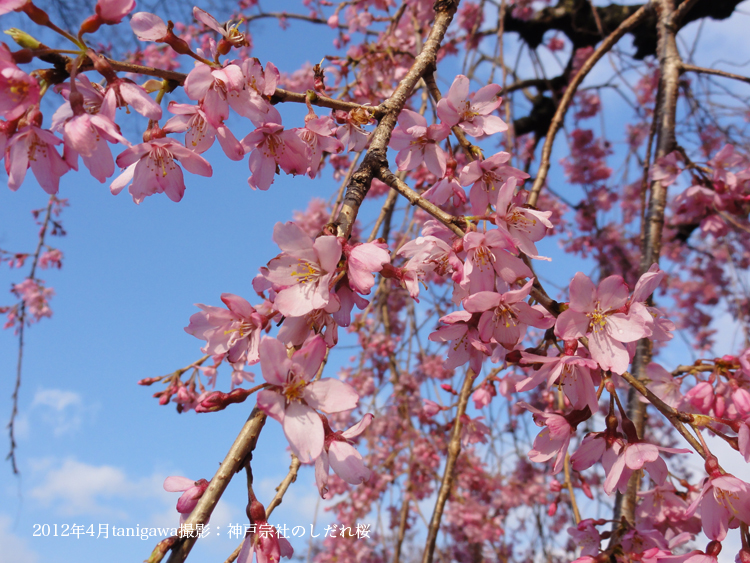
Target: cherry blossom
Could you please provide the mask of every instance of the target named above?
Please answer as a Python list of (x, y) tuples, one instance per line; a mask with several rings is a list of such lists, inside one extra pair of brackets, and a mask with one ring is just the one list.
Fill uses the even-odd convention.
[(462, 170), (459, 177), (460, 183), (464, 186), (472, 185), (469, 196), (474, 214), (481, 215), (485, 213), (489, 205), (497, 202), (499, 196), (496, 192), (510, 177), (514, 177), (518, 180), (525, 180), (530, 175), (507, 164), (510, 159), (510, 154), (506, 152), (500, 152), (482, 161), (474, 161), (466, 165)]
[(598, 401), (591, 371), (597, 369), (598, 365), (594, 360), (572, 354), (562, 354), (556, 357), (550, 357), (522, 352), (522, 363), (529, 364), (542, 364), (540, 368), (530, 377), (516, 384), (516, 391), (528, 391), (538, 386), (542, 381), (547, 380), (547, 389), (551, 388), (554, 383), (561, 384), (564, 392), (575, 409), (583, 409), (587, 405), (593, 414), (598, 411)]
[(18, 119), (30, 108), (38, 103), (40, 98), (40, 88), (36, 79), (19, 69), (15, 64), (0, 62), (0, 117), (10, 120)]
[(208, 487), (210, 482), (204, 479), (194, 481), (184, 477), (174, 476), (170, 476), (165, 479), (163, 487), (167, 492), (184, 492), (178, 500), (176, 508), (180, 515), (180, 523), (183, 524), (187, 519), (196, 506)]
[(40, 186), (49, 194), (56, 194), (59, 189), (59, 178), (68, 171), (69, 167), (62, 158), (54, 147), (63, 142), (49, 131), (44, 130), (32, 124), (21, 128), (9, 141), (6, 148), (5, 168), (8, 175), (8, 187), (14, 191), (20, 187), (26, 176), (27, 169), (30, 167)]
[(167, 110), (176, 115), (165, 123), (163, 130), (167, 133), (185, 132), (185, 146), (199, 154), (208, 150), (217, 138), (222, 149), (228, 158), (237, 161), (244, 157), (245, 150), (227, 126), (222, 123), (213, 122), (203, 111), (199, 106), (170, 102)]
[(446, 157), (444, 152), (437, 143), (445, 139), (450, 133), (450, 128), (444, 124), (428, 125), (424, 116), (410, 110), (403, 110), (399, 117), (399, 126), (394, 129), (391, 139), (390, 146), (399, 152), (396, 157), (396, 162), (400, 170), (412, 170), (416, 168), (423, 162), (431, 173), (440, 178), (444, 176), (446, 169)]
[(273, 387), (258, 392), (258, 406), (271, 417), (281, 423), (292, 450), (302, 463), (310, 463), (320, 456), (324, 446), (324, 428), (316, 410), (328, 413), (336, 413), (352, 409), (357, 406), (358, 395), (350, 385), (334, 379), (326, 378), (312, 381), (322, 362), (327, 348), (321, 336), (315, 336), (289, 358), (285, 346), (275, 338), (263, 337), (260, 346), (260, 360), (263, 377)]
[(718, 471), (716, 458), (712, 456), (706, 460), (706, 466), (709, 471), (709, 476), (706, 480), (700, 493), (687, 509), (686, 516), (690, 516), (700, 510), (701, 521), (704, 532), (709, 539), (723, 541), (726, 537), (728, 529), (736, 527), (741, 523), (750, 524), (750, 486), (745, 482), (730, 474), (724, 474)]
[(498, 95), (502, 88), (496, 84), (491, 84), (483, 87), (474, 94), (469, 96), (470, 81), (465, 75), (457, 75), (446, 96), (438, 102), (437, 113), (442, 122), (450, 126), (458, 125), (468, 134), (478, 138), (506, 131), (509, 126), (498, 117), (490, 114), (500, 106), (502, 100)]
[(327, 499), (329, 467), (340, 477), (348, 483), (358, 485), (368, 481), (371, 475), (371, 471), (365, 467), (362, 457), (352, 444), (352, 440), (362, 434), (370, 424), (373, 418), (373, 414), (367, 413), (362, 420), (347, 430), (340, 432), (333, 432), (324, 419), (323, 423), (326, 432), (324, 447), (320, 455), (315, 462), (315, 474), (316, 484), (322, 498)]
[(260, 313), (243, 298), (229, 293), (224, 293), (220, 297), (228, 309), (197, 304), (202, 311), (191, 316), (189, 326), (184, 329), (187, 333), (207, 342), (202, 349), (204, 353), (212, 355), (227, 353), (229, 362), (234, 363), (242, 361), (251, 364), (259, 362), (259, 348), (261, 332), (269, 319)]
[(627, 369), (630, 358), (624, 343), (635, 341), (648, 335), (648, 331), (644, 321), (640, 316), (624, 314), (618, 311), (627, 303), (628, 289), (622, 278), (618, 276), (611, 276), (602, 281), (597, 289), (587, 276), (579, 272), (574, 277), (570, 284), (570, 307), (559, 316), (555, 328), (555, 334), (566, 340), (576, 339), (586, 335), (589, 339), (589, 347), (592, 357), (602, 368), (619, 374)]
[(473, 294), (464, 300), (464, 308), (470, 313), (482, 313), (478, 325), (479, 334), (483, 341), (488, 342), (493, 340), (508, 349), (513, 349), (524, 336), (527, 325), (535, 326), (544, 325), (544, 315), (524, 301), (528, 296), (533, 283), (532, 278), (522, 288), (505, 292), (501, 294), (493, 292), (483, 291)]
[(322, 236), (313, 240), (293, 222), (275, 224), (273, 238), (283, 252), (269, 262), (266, 278), (270, 281), (283, 287), (276, 295), (274, 306), (285, 316), (296, 317), (304, 315), (314, 310), (327, 308), (330, 302), (332, 307), (328, 312), (338, 310), (339, 304), (330, 286), (337, 269), (342, 252), (341, 242), (335, 236)]
[(157, 138), (151, 141), (136, 145), (126, 150), (117, 157), (117, 164), (125, 170), (110, 185), (111, 192), (115, 195), (119, 194), (126, 185), (130, 184), (129, 192), (136, 203), (141, 203), (145, 197), (158, 193), (165, 193), (173, 201), (180, 201), (184, 195), (185, 187), (182, 170), (174, 161), (179, 161), (189, 172), (203, 176), (211, 176), (213, 172), (210, 164), (203, 158), (175, 140), (168, 138)]
[(292, 130), (284, 130), (283, 126), (273, 123), (266, 123), (247, 135), (241, 142), (246, 151), (250, 153), (249, 166), (251, 173), (248, 183), (254, 189), (267, 190), (273, 182), (275, 173), (278, 166), (289, 174), (305, 174), (309, 168), (308, 147)]

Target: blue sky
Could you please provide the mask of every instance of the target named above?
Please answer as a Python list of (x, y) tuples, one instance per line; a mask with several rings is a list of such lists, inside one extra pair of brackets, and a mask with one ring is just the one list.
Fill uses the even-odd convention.
[[(247, 162), (228, 162), (215, 148), (207, 155), (214, 163), (214, 177), (206, 179), (186, 173), (187, 191), (179, 205), (162, 196), (149, 197), (137, 207), (126, 193), (113, 198), (108, 189), (83, 173), (70, 173), (62, 178), (60, 196), (71, 200), (61, 219), (69, 235), (52, 241), (65, 253), (64, 268), (38, 274), (57, 292), (51, 304), (55, 315), (28, 329), (18, 424), (18, 455), (21, 477), (14, 477), (6, 463), (0, 493), (0, 563), (22, 561), (30, 563), (51, 558), (61, 563), (117, 556), (122, 560), (145, 560), (156, 542), (153, 538), (33, 537), (34, 525), (82, 525), (130, 527), (175, 526), (179, 518), (174, 508), (178, 495), (162, 491), (162, 482), (169, 474), (210, 479), (249, 413), (249, 404), (209, 415), (178, 415), (172, 406), (162, 407), (150, 395), (160, 387), (137, 387), (138, 379), (166, 374), (201, 357), (199, 341), (183, 331), (198, 302), (218, 306), (221, 292), (236, 293), (252, 300), (250, 282), (260, 267), (279, 252), (269, 237), (275, 222), (290, 220), (292, 210), (305, 208), (309, 197), (329, 198), (339, 184), (328, 178), (313, 180), (278, 176), (268, 192), (252, 191), (247, 184)], [(254, 54), (264, 62), (270, 58), (282, 70), (291, 71), (307, 60), (315, 63), (331, 50), (328, 30), (291, 22), (292, 29), (281, 35), (274, 20), (257, 22)], [(35, 246), (36, 232), (29, 211), (44, 206), (48, 199), (30, 175), (18, 193), (0, 189), (0, 248), (27, 252)], [(198, 542), (194, 561), (224, 559), (240, 541), (226, 537), (229, 523), (245, 523), (246, 494), (241, 476), (229, 489), (213, 518), (210, 540)], [(311, 468), (304, 468), (272, 520), (277, 523), (309, 526), (318, 510), (316, 534), (330, 518), (322, 513), (326, 503), (318, 500)], [(264, 462), (255, 464), (256, 494), (267, 503), (290, 463), (284, 438), (276, 422), (269, 420), (258, 445)], [(8, 417), (17, 349), (17, 339), (8, 331), (0, 335), (0, 397), (6, 398), (0, 419)], [(550, 264), (550, 275), (560, 279), (579, 268), (569, 261)], [(21, 280), (20, 272), (0, 268), (0, 288)], [(303, 115), (301, 108), (283, 108), (284, 122), (291, 126)], [(304, 550), (308, 537), (293, 543)], [(552, 243), (542, 251), (557, 254)], [(346, 362), (347, 351), (340, 353), (339, 362)], [(219, 387), (227, 389), (226, 373)], [(565, 142), (558, 138), (558, 152)]]

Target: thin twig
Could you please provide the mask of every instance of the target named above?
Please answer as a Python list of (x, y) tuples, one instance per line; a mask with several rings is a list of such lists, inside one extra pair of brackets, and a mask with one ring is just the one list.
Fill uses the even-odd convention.
[(432, 563), (439, 529), (444, 509), (452, 487), (456, 463), (461, 450), (461, 444), (462, 418), (465, 413), (471, 390), (473, 381), (476, 375), (469, 367), (466, 373), (458, 401), (457, 411), (448, 448), (448, 454), (441, 484), (438, 492), (438, 496), (428, 530), (428, 535), (422, 563)]
[(572, 101), (578, 87), (593, 67), (619, 40), (623, 35), (637, 24), (646, 16), (651, 6), (647, 4), (638, 9), (634, 14), (629, 17), (613, 32), (609, 35), (586, 61), (567, 87), (550, 124), (543, 148), (539, 170), (528, 198), (528, 204), (532, 206), (536, 205), (541, 190), (549, 171), (552, 148), (556, 134), (562, 126), (565, 115)]

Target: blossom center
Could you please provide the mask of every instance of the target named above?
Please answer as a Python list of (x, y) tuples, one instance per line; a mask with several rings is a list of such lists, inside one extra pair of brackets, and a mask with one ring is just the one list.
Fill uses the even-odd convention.
[(609, 314), (600, 310), (598, 303), (595, 310), (591, 313), (587, 313), (587, 317), (591, 318), (591, 327), (592, 331), (596, 333), (604, 330), (606, 326), (606, 319)]
[(322, 272), (318, 265), (303, 259), (298, 259), (298, 262), (292, 269), (291, 275), (296, 278), (299, 284), (304, 284), (312, 282), (318, 279), (322, 274)]

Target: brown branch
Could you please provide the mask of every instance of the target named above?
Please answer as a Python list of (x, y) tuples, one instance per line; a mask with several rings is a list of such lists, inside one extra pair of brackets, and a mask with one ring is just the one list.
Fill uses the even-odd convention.
[(458, 236), (463, 237), (465, 233), (461, 226), (463, 219), (452, 215), (446, 212), (434, 204), (423, 198), (395, 175), (385, 165), (376, 170), (374, 177), (378, 178), (407, 199), (412, 205), (416, 205), (424, 210), (444, 224)]
[(680, 67), (682, 72), (688, 71), (692, 72), (715, 75), (740, 81), (747, 83), (750, 83), (750, 77), (748, 77), (732, 73), (716, 69), (700, 67), (694, 65), (682, 63)]
[(297, 476), (300, 465), (301, 465), (299, 459), (293, 454), (291, 461), (288, 474), (276, 489), (277, 493), (276, 494), (266, 509), (266, 519), (269, 519), (274, 509), (282, 503), (284, 496), (290, 485), (296, 481)]
[(438, 534), (444, 508), (451, 491), (456, 463), (461, 450), (461, 442), (462, 418), (465, 413), (471, 390), (473, 381), (476, 375), (469, 367), (466, 373), (458, 399), (457, 411), (448, 448), (448, 453), (442, 481), (438, 492), (438, 496), (428, 530), (428, 535), (422, 563), (432, 563)]
[[(656, 161), (675, 150), (676, 144), (675, 136), (676, 114), (680, 73), (682, 64), (676, 43), (676, 27), (673, 20), (675, 11), (674, 0), (659, 0), (656, 4), (658, 15), (657, 33), (659, 38), (657, 49), (660, 72), (659, 85), (660, 96), (657, 102), (655, 117), (657, 121), (657, 143), (654, 157)], [(667, 189), (659, 180), (650, 183), (650, 190), (645, 229), (642, 228), (640, 274), (646, 273), (653, 263), (658, 263), (662, 241), (667, 193)], [(618, 494), (616, 501), (615, 520), (625, 519), (633, 524), (638, 490), (640, 483), (635, 475), (631, 477), (625, 496)], [(640, 382), (646, 379), (646, 368), (652, 357), (651, 342), (647, 339), (643, 339), (638, 342), (632, 366), (633, 377)], [(628, 416), (634, 423), (638, 436), (642, 437), (645, 429), (646, 413), (646, 405), (637, 398), (634, 385), (628, 395)], [(687, 438), (687, 431), (674, 424), (678, 431)]]
[(382, 106), (386, 110), (371, 137), (371, 144), (361, 166), (353, 176), (349, 185), (336, 222), (338, 235), (347, 238), (350, 234), (360, 206), (369, 189), (372, 179), (381, 168), (387, 168), (386, 150), (393, 130), (396, 125), (399, 115), (412, 91), (422, 76), (435, 66), (438, 49), (458, 7), (458, 0), (437, 0), (434, 5), (435, 19), (429, 35), (409, 71), (399, 84), (392, 95)]
[(649, 12), (649, 5), (644, 5), (627, 19), (613, 32), (608, 36), (587, 60), (568, 86), (558, 106), (548, 130), (542, 152), (541, 162), (538, 173), (531, 190), (528, 200), (528, 205), (535, 206), (538, 200), (539, 195), (547, 176), (550, 166), (550, 159), (555, 136), (563, 124), (565, 115), (572, 101), (578, 87), (593, 67), (619, 40), (627, 31), (639, 23)]
[[(244, 467), (246, 460), (255, 448), (257, 440), (266, 420), (266, 414), (255, 407), (210, 483), (197, 505), (183, 525), (195, 529), (196, 525), (206, 523), (233, 476)], [(176, 563), (185, 561), (197, 538), (193, 537), (187, 537), (180, 540), (173, 548), (168, 563)]]

